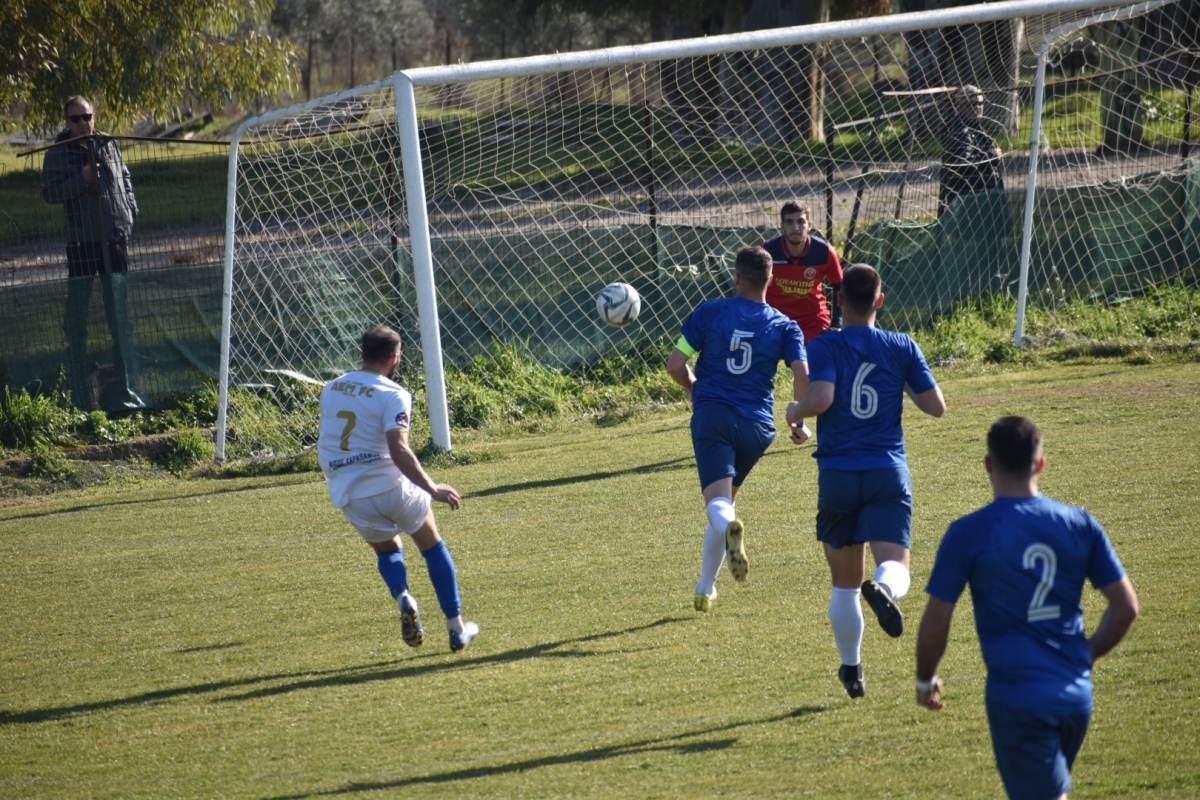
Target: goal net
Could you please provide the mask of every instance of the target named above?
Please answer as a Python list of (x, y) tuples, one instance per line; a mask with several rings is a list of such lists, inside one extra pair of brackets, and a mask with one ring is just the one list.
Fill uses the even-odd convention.
[[(1190, 89), (1197, 76), (1196, 28), (1174, 18), (1171, 3), (1148, 3), (1062, 33), (1113, 5), (1051, 0), (1007, 3), (583, 53), (423, 69), (253, 121), (239, 130), (231, 188), (228, 363), (230, 452), (293, 451), (313, 441), (316, 385), (355, 364), (358, 337), (371, 323), (393, 324), (406, 341), (405, 380), (419, 393), (428, 380), (444, 388), (446, 425), (461, 429), (483, 424), (465, 377), (499, 371), (515, 356), (567, 374), (613, 358), (627, 368), (659, 368), (683, 318), (699, 301), (731, 293), (733, 252), (778, 234), (780, 208), (788, 199), (808, 204), (815, 233), (829, 239), (843, 259), (879, 268), (888, 298), (880, 325), (910, 330), (968, 300), (1018, 293), (1025, 200), (1034, 197), (1027, 287), (1031, 303), (1056, 304), (1079, 296), (1113, 300), (1169, 280), (1195, 280), (1200, 256), (1200, 207)], [(640, 319), (621, 329), (606, 327), (595, 312), (595, 294), (613, 280), (631, 283), (643, 297)], [(1026, 191), (1038, 50), (1052, 33), (1063, 38), (1046, 49), (1044, 101), (1034, 195)], [(436, 300), (436, 349), (418, 323), (419, 277), (428, 268)], [(420, 175), (404, 174), (398, 120), (411, 119), (419, 133)], [(412, 225), (406, 190), (423, 189), (425, 225)], [(393, 91), (401, 79), (413, 87), (415, 114)]]

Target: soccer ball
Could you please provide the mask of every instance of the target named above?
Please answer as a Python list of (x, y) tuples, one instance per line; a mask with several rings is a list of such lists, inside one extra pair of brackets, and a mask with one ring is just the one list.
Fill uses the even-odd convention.
[(607, 285), (597, 296), (597, 309), (602, 320), (609, 325), (616, 327), (623, 327), (635, 321), (640, 313), (641, 299), (637, 291), (627, 283), (617, 282)]

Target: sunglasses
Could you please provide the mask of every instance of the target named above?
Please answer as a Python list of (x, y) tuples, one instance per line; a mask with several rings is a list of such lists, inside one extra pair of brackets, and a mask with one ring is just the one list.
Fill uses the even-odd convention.
[(94, 115), (91, 113), (87, 113), (83, 114), (73, 114), (67, 116), (71, 123), (77, 123), (87, 121), (91, 121)]

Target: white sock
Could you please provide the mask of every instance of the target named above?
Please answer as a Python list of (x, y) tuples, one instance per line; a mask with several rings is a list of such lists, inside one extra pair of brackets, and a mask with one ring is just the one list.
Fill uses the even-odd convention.
[(873, 579), (876, 583), (885, 586), (890, 593), (893, 600), (898, 600), (907, 594), (911, 584), (911, 576), (909, 570), (899, 562), (890, 560), (879, 563)]
[(833, 587), (829, 608), (829, 617), (838, 651), (843, 665), (854, 666), (860, 663), (861, 641), (864, 627), (862, 610), (859, 601), (861, 590)]
[(715, 582), (725, 557), (725, 540), (724, 527), (718, 533), (711, 524), (706, 527), (703, 546), (701, 575), (696, 587), (696, 593), (711, 597), (715, 595)]
[(463, 618), (459, 615), (452, 618), (447, 618), (446, 622), (448, 631), (452, 633), (457, 633), (461, 634), (464, 630)]
[(706, 514), (710, 525), (723, 536), (729, 523), (735, 519), (735, 511), (734, 506), (727, 498), (719, 497), (708, 502), (706, 509)]

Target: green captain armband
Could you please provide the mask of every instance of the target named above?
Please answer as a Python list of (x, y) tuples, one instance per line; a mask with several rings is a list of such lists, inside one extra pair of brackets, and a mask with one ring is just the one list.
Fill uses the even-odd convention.
[(685, 336), (681, 335), (676, 343), (675, 347), (689, 357), (696, 355), (699, 351), (693, 348), (687, 341)]

